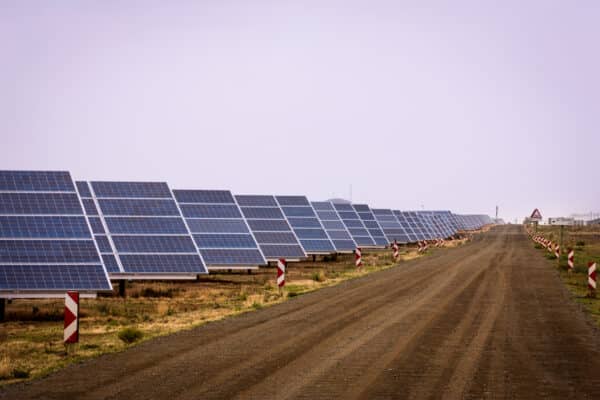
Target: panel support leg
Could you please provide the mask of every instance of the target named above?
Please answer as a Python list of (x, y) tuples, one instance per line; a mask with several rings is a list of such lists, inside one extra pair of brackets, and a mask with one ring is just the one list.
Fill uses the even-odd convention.
[(126, 280), (120, 280), (119, 283), (119, 296), (125, 298), (126, 296)]
[(316, 255), (312, 255), (312, 259), (313, 263), (316, 262)]
[(4, 321), (5, 319), (6, 301), (7, 300), (3, 298), (1, 299), (0, 300), (0, 322)]

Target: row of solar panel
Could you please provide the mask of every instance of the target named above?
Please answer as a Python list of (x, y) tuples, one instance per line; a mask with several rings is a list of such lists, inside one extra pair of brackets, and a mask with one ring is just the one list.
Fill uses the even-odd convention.
[(367, 205), (335, 204), (328, 202), (310, 203), (305, 196), (232, 195), (229, 191), (181, 190), (171, 191), (165, 182), (73, 182), (68, 172), (36, 171), (0, 171), (0, 290), (24, 291), (31, 290), (105, 290), (110, 288), (107, 273), (116, 278), (120, 276), (162, 277), (184, 274), (192, 277), (211, 268), (242, 266), (254, 267), (279, 258), (298, 260), (310, 255), (353, 251), (356, 246), (386, 247), (392, 240), (407, 242), (477, 226), (479, 219), (468, 217), (460, 218), (448, 212), (437, 212), (408, 214), (406, 228), (399, 221), (399, 212), (371, 210)]

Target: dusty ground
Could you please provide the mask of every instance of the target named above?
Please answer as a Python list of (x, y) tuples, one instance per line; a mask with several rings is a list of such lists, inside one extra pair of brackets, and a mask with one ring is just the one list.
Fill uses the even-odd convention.
[(551, 262), (540, 256), (518, 225), (495, 229), (466, 245), (358, 279), (298, 297), (282, 304), (144, 343), (126, 352), (108, 355), (84, 364), (70, 367), (42, 380), (0, 389), (0, 397), (25, 399), (34, 398), (121, 398), (125, 399), (272, 398), (512, 398), (521, 399), (554, 398), (600, 398), (600, 341), (596, 331), (564, 288)]

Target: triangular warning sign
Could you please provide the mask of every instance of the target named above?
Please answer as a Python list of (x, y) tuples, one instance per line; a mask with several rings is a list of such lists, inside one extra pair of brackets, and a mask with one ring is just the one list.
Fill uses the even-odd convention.
[(530, 219), (542, 219), (542, 216), (539, 210), (539, 209), (536, 208), (531, 215)]

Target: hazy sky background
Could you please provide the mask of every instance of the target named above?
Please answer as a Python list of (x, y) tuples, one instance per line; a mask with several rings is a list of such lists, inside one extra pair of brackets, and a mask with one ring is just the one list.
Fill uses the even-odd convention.
[(538, 206), (545, 217), (600, 210), (600, 51), (600, 1), (431, 2), (413, 1), (217, 1), (176, 2), (64, 2), (0, 1), (0, 169), (67, 169), (79, 180), (167, 180), (173, 188), (229, 189), (240, 194), (307, 194), (311, 200), (348, 196), (351, 183), (355, 202), (402, 209), (450, 209), (456, 212), (492, 214), (497, 203), (502, 217), (520, 218)]

